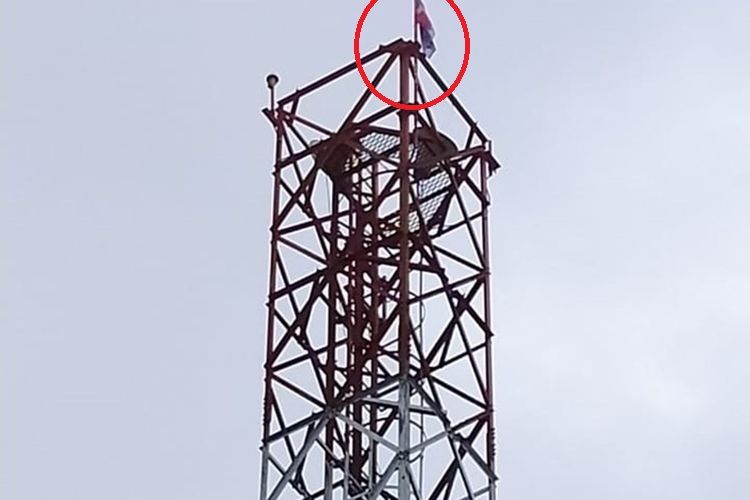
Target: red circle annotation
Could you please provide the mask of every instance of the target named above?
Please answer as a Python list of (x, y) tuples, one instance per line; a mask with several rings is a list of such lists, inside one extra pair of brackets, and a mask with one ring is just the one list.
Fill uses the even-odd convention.
[(456, 78), (446, 91), (436, 98), (421, 104), (416, 104), (400, 103), (389, 98), (378, 91), (369, 79), (365, 71), (361, 61), (360, 46), (361, 31), (367, 16), (378, 0), (370, 0), (360, 16), (354, 34), (354, 55), (358, 70), (363, 81), (369, 90), (382, 101), (394, 107), (404, 110), (413, 111), (417, 111), (431, 107), (443, 101), (454, 92), (460, 83), (467, 69), (470, 55), (470, 35), (466, 21), (460, 9), (454, 0), (446, 0), (456, 13), (463, 31), (464, 41), (464, 54), (462, 64), (458, 74)]

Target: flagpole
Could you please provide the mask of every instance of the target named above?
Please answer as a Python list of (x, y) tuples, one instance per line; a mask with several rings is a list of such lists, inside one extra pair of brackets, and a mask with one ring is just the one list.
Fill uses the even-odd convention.
[[(412, 18), (413, 36), (413, 42), (417, 44), (417, 29), (418, 31), (416, 14), (417, 10), (417, 0), (413, 0)], [(413, 88), (413, 101), (416, 105), (417, 101), (417, 96), (418, 88), (417, 90), (418, 64), (418, 56), (414, 58), (414, 72), (413, 79), (414, 77)], [(415, 128), (416, 126), (416, 116), (415, 118)]]
[(413, 41), (417, 43), (417, 23), (416, 14), (417, 4), (417, 0), (413, 0), (412, 4), (412, 15)]

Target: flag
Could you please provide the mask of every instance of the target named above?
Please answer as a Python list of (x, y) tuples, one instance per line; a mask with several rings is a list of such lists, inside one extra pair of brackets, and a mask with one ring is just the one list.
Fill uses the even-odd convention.
[(432, 56), (436, 50), (436, 47), (434, 43), (435, 33), (432, 23), (421, 0), (415, 0), (414, 6), (415, 10), (414, 14), (415, 18), (415, 24), (419, 29), (422, 48), (425, 55), (428, 58)]

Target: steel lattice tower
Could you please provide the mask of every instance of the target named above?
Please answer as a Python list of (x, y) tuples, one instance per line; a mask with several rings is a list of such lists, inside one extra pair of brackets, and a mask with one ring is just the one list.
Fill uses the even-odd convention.
[[(437, 128), (435, 108), (408, 112), (381, 103), (367, 89), (331, 126), (310, 115), (323, 112), (305, 104), (351, 75), (358, 80), (356, 65), (351, 64), (275, 102), (263, 111), (274, 127), (276, 137), (263, 418), (261, 499), (322, 498), (414, 499), (495, 498), (495, 476), (488, 234), (488, 177), (499, 166), (492, 156), (490, 143), (454, 96), (438, 106), (453, 114), (449, 125), (459, 143)], [(420, 52), (417, 43), (398, 40), (361, 58), (366, 68), (377, 67), (372, 82), (378, 89), (392, 78), (401, 103), (425, 103), (425, 82), (445, 91), (447, 86)], [(335, 92), (324, 99), (325, 116), (337, 113), (330, 104), (343, 98)]]

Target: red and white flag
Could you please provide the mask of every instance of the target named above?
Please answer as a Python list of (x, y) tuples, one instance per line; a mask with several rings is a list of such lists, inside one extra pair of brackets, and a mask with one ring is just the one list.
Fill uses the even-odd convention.
[(420, 38), (423, 52), (428, 59), (430, 57), (435, 53), (436, 49), (435, 42), (434, 44), (435, 32), (432, 23), (421, 0), (415, 0), (414, 7), (415, 8), (414, 17), (415, 24), (419, 29)]

